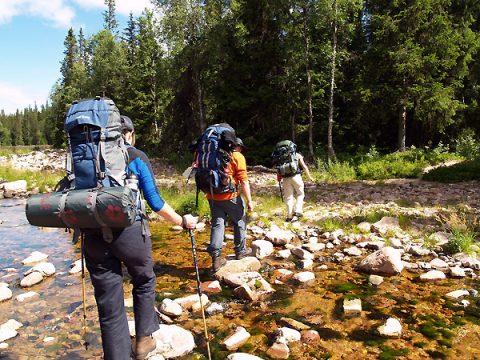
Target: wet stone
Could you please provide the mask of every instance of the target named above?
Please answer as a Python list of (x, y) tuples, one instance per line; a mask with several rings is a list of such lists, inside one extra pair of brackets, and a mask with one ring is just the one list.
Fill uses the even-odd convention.
[(351, 299), (353, 300), (344, 299), (343, 306), (344, 314), (347, 316), (355, 316), (360, 315), (362, 311), (362, 307), (361, 300), (359, 299)]
[(377, 328), (378, 333), (382, 336), (387, 337), (399, 337), (402, 333), (402, 326), (399, 320), (395, 318), (388, 318), (385, 324)]
[(420, 276), (420, 280), (427, 281), (436, 281), (445, 279), (446, 277), (444, 273), (438, 270), (432, 270), (428, 272), (421, 275)]
[(234, 333), (226, 338), (223, 342), (223, 343), (228, 350), (235, 350), (247, 342), (251, 335), (248, 332), (244, 327), (237, 327)]
[(267, 350), (267, 354), (270, 358), (275, 359), (288, 359), (290, 355), (290, 350), (286, 344), (276, 342)]

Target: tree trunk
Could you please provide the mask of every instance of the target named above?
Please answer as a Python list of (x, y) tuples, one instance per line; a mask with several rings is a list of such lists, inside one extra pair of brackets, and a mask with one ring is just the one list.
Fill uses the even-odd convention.
[(303, 8), (304, 22), (304, 32), (305, 50), (304, 48), (305, 67), (307, 79), (307, 99), (308, 107), (309, 129), (308, 144), (309, 150), (309, 154), (312, 159), (314, 155), (313, 142), (313, 118), (312, 95), (313, 92), (312, 87), (312, 83), (309, 62), (310, 51), (309, 47), (310, 47), (309, 41), (307, 20), (308, 18), (307, 8), (305, 7)]
[(401, 99), (400, 106), (401, 104), (400, 109), (398, 127), (398, 151), (403, 152), (406, 150), (406, 125), (407, 107), (406, 105), (407, 101), (405, 97)]
[(291, 137), (293, 142), (295, 142), (296, 137), (295, 124), (295, 115), (293, 112), (290, 116), (291, 130), (292, 132)]
[(197, 103), (199, 115), (199, 121), (200, 129), (203, 131), (206, 127), (204, 111), (203, 104), (203, 90), (200, 82), (200, 78), (199, 74), (196, 74), (197, 94), (197, 99), (198, 105)]
[(331, 72), (330, 92), (329, 105), (328, 130), (328, 161), (336, 161), (336, 157), (335, 152), (333, 146), (333, 135), (334, 113), (334, 102), (335, 80), (336, 57), (337, 45), (337, 23), (336, 19), (337, 15), (337, 7), (336, 0), (333, 0), (334, 16), (332, 26), (332, 49)]

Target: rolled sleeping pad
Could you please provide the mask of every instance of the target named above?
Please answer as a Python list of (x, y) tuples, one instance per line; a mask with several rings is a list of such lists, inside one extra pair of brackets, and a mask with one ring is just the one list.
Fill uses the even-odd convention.
[(115, 228), (122, 228), (127, 227), (134, 223), (137, 215), (137, 192), (126, 186), (119, 187), (107, 187), (92, 189), (73, 190), (67, 191), (33, 195), (28, 198), (26, 206), (26, 215), (27, 219), (31, 225), (44, 227), (67, 228), (100, 228), (104, 227)]

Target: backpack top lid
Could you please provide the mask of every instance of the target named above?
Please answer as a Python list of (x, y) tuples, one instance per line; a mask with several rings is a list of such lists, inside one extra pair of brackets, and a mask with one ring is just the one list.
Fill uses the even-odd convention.
[(280, 149), (278, 148), (286, 147), (291, 148), (295, 152), (297, 147), (296, 144), (289, 140), (284, 140), (279, 142), (278, 142), (275, 147), (275, 149)]
[(64, 128), (68, 133), (70, 130), (79, 125), (90, 125), (97, 126), (101, 128), (106, 128), (108, 123), (110, 106), (113, 105), (113, 101), (107, 98), (103, 98), (97, 97), (97, 98), (81, 100), (72, 104), (65, 117)]

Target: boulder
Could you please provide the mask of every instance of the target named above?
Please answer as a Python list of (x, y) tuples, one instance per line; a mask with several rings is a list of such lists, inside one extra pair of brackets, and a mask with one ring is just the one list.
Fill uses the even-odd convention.
[(162, 301), (159, 308), (159, 311), (168, 316), (176, 317), (180, 316), (183, 312), (183, 308), (182, 307), (178, 302), (174, 302), (174, 301), (168, 298), (166, 298), (162, 300)]
[(294, 238), (294, 234), (290, 231), (282, 230), (275, 225), (272, 225), (271, 229), (264, 236), (274, 244), (277, 245), (284, 245), (290, 243), (290, 241)]
[(295, 280), (301, 283), (307, 283), (311, 282), (315, 279), (315, 275), (313, 272), (309, 272), (307, 271), (305, 272), (301, 272), (294, 275), (293, 276), (294, 280)]
[(8, 300), (12, 298), (13, 294), (11, 290), (8, 287), (2, 286), (0, 288), (0, 302)]
[(27, 265), (28, 265), (44, 261), (48, 258), (48, 255), (45, 254), (38, 251), (33, 251), (28, 257), (22, 261), (22, 264)]
[(223, 281), (228, 285), (232, 286), (233, 287), (237, 287), (250, 282), (250, 281), (254, 280), (254, 281), (262, 279), (262, 276), (257, 272), (244, 272), (240, 273), (236, 273), (230, 274), (224, 277)]
[(386, 216), (387, 217), (384, 217), (379, 221), (373, 224), (372, 227), (373, 230), (381, 234), (384, 234), (388, 232), (392, 232), (396, 233), (401, 232), (401, 228), (400, 227), (398, 218), (394, 217), (390, 217)]
[(269, 241), (263, 240), (256, 240), (251, 243), (252, 254), (257, 258), (260, 259), (264, 258), (272, 254), (274, 250), (273, 244)]
[(215, 278), (222, 281), (224, 277), (230, 274), (237, 273), (256, 271), (260, 269), (261, 265), (260, 261), (254, 257), (246, 257), (240, 260), (235, 260), (227, 261), (227, 263), (214, 274)]
[(305, 260), (312, 260), (314, 259), (314, 255), (310, 252), (300, 247), (296, 247), (291, 249), (291, 253), (298, 257), (299, 258)]
[(184, 329), (176, 325), (171, 325), (159, 324), (159, 330), (155, 331), (152, 335), (156, 340), (157, 344), (155, 353), (162, 355), (165, 359), (183, 356), (191, 352), (195, 346), (194, 338), (191, 332)]
[(420, 276), (420, 280), (425, 281), (433, 281), (442, 280), (446, 278), (446, 274), (441, 271), (437, 270), (432, 270), (428, 272), (421, 275)]
[(36, 271), (40, 273), (44, 276), (50, 276), (54, 274), (56, 270), (54, 265), (52, 263), (48, 262), (43, 262), (38, 264), (37, 264), (26, 272), (23, 274), (26, 276), (31, 273)]
[(22, 287), (30, 287), (41, 282), (43, 279), (43, 277), (41, 273), (35, 271), (31, 273), (21, 280), (20, 285)]
[(447, 298), (454, 299), (458, 299), (467, 296), (471, 295), (470, 294), (468, 290), (456, 290), (450, 292), (445, 295)]
[(9, 182), (2, 184), (3, 190), (6, 192), (18, 193), (27, 191), (27, 184), (26, 180), (16, 180), (18, 181)]
[(290, 355), (290, 351), (287, 345), (283, 343), (276, 342), (267, 350), (267, 354), (270, 358), (275, 359), (288, 359)]
[(401, 252), (398, 250), (391, 247), (385, 247), (369, 255), (361, 261), (357, 268), (361, 271), (368, 273), (391, 275), (399, 274), (403, 270), (404, 266), (401, 260)]
[(347, 316), (355, 316), (360, 314), (362, 310), (362, 306), (361, 301), (360, 299), (351, 299), (353, 300), (344, 299), (343, 306), (344, 314)]

